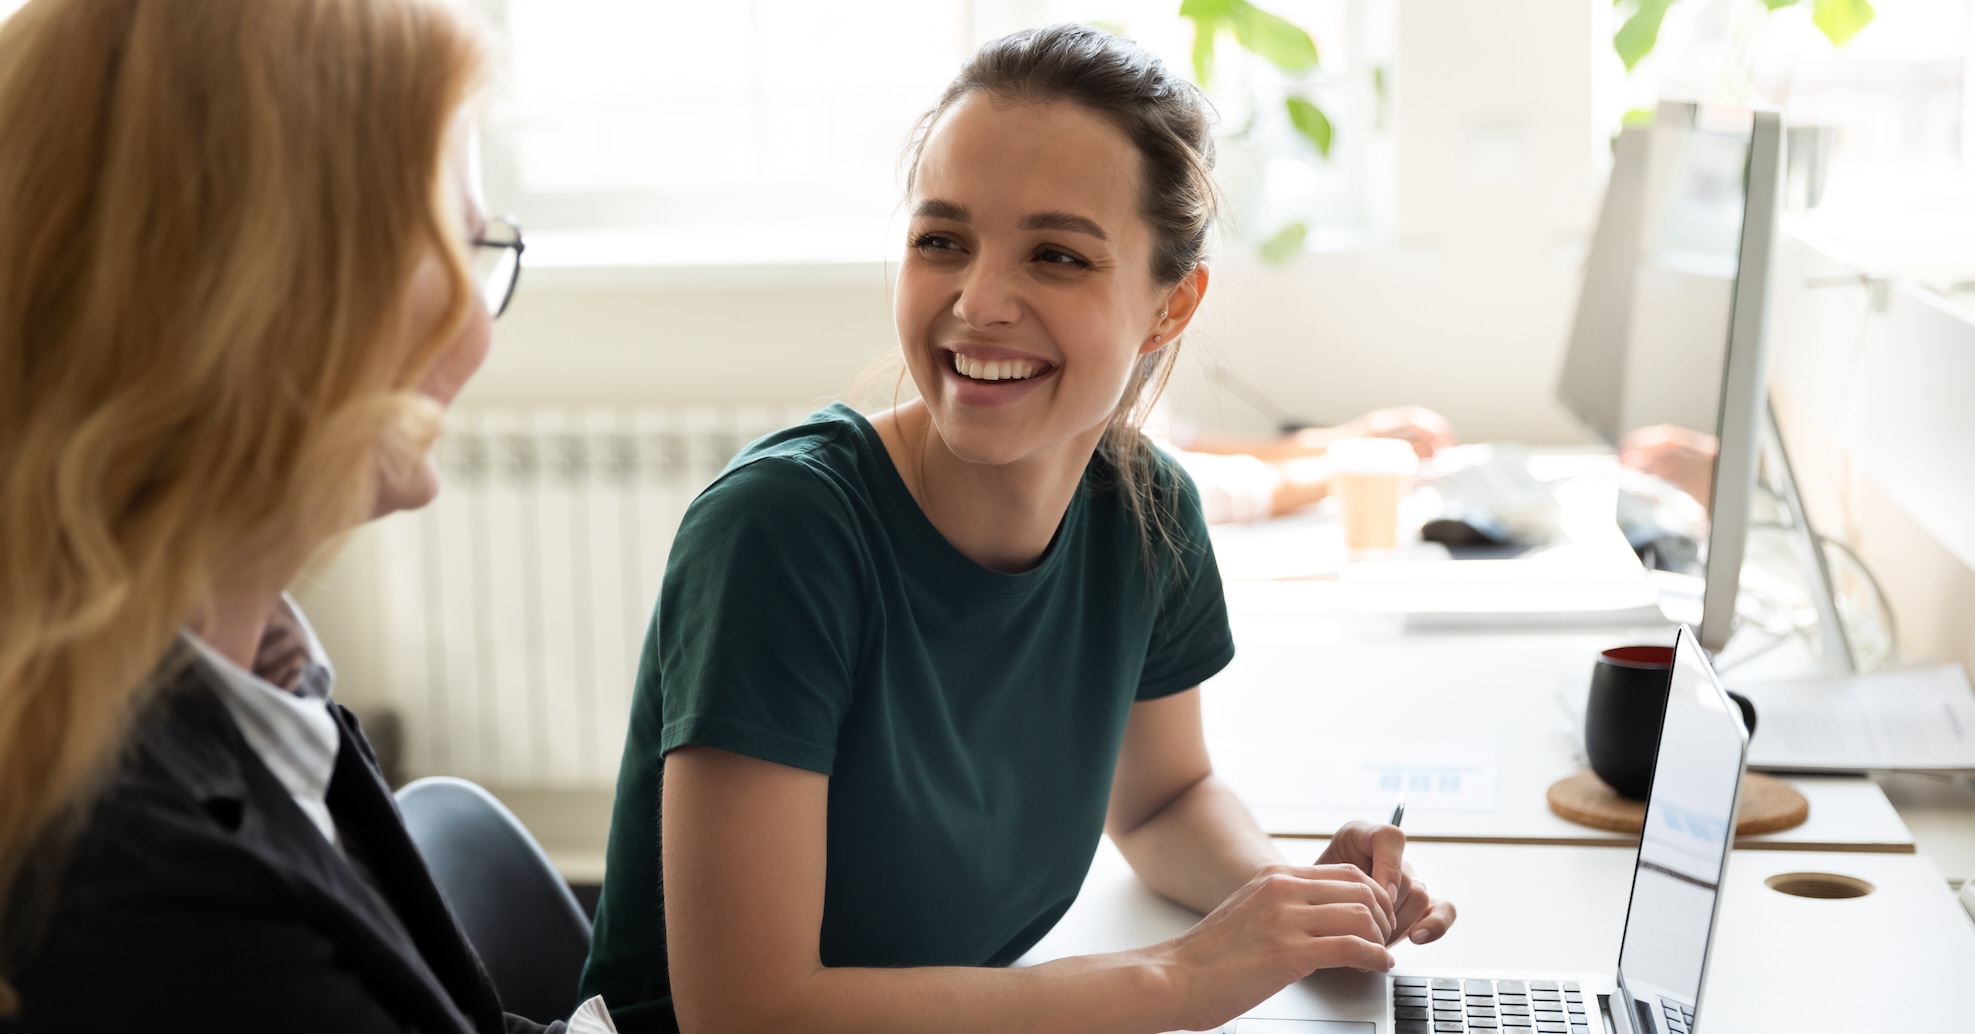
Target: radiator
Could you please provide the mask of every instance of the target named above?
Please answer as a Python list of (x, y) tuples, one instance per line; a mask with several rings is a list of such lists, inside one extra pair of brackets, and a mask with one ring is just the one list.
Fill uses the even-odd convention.
[(380, 524), (378, 542), (384, 654), (392, 701), (404, 727), (404, 768), (409, 775), (452, 774), (490, 785), (568, 789), (609, 788), (616, 775), (640, 648), (675, 531), (686, 507), (743, 445), (765, 433), (803, 420), (812, 405), (609, 409), (479, 409), (458, 413), (435, 450), (445, 487), (431, 507)]

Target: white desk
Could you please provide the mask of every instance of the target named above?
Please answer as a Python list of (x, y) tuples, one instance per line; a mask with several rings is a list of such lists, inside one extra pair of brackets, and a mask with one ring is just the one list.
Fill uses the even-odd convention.
[[(1202, 689), (1208, 746), (1218, 771), (1272, 835), (1323, 836), (1351, 818), (1384, 818), (1398, 793), (1371, 770), (1375, 764), (1403, 763), (1402, 779), (1451, 774), (1464, 782), (1461, 795), (1409, 792), (1406, 829), (1413, 839), (1624, 846), (1634, 838), (1576, 825), (1551, 813), (1545, 795), (1549, 785), (1583, 768), (1579, 715), (1597, 651), (1620, 643), (1671, 641), (1668, 629), (1564, 635), (1428, 636), (1400, 633), (1396, 620), (1337, 614), (1327, 609), (1329, 590), (1321, 583), (1230, 583), (1227, 590), (1238, 658)], [(1914, 838), (1876, 783), (1857, 777), (1806, 777), (1789, 779), (1811, 802), (1810, 820), (1792, 830), (1741, 839), (1744, 848), (1912, 852)]]
[(1872, 775), (1912, 832), (1918, 850), (1931, 858), (1951, 881), (1975, 881), (1975, 782), (1965, 776), (1886, 772)]
[[(1975, 971), (1975, 926), (1956, 904), (1938, 870), (1924, 856), (1739, 850), (1731, 858), (1707, 990), (1700, 1007), (1701, 1029), (1716, 1032), (1966, 1031), (1970, 1016), (1956, 992)], [(1610, 972), (1615, 969), (1634, 858), (1633, 852), (1580, 847), (1426, 843), (1413, 846), (1408, 855), (1434, 889), (1456, 904), (1460, 915), (1449, 936), (1435, 944), (1394, 948), (1403, 970), (1549, 971)], [(1186, 930), (1198, 917), (1146, 890), (1107, 839), (1101, 846), (1076, 905), (1022, 963), (1151, 945)], [(1854, 900), (1806, 900), (1771, 890), (1762, 882), (1772, 875), (1803, 871), (1835, 872), (1869, 881), (1876, 892)], [(1264, 1007), (1264, 1015), (1306, 1015), (1323, 982), (1312, 980), (1288, 988)], [(1298, 841), (1277, 842), (1294, 858)]]

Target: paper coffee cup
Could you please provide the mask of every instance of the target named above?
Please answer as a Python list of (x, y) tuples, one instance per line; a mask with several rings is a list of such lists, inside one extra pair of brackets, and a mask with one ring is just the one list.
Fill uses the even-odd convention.
[(1339, 520), (1347, 548), (1355, 552), (1389, 550), (1397, 546), (1400, 501), (1410, 488), (1413, 476), (1418, 470), (1418, 459), (1411, 445), (1403, 440), (1386, 438), (1365, 438), (1334, 441), (1325, 452), (1331, 468), (1331, 493), (1337, 501)]

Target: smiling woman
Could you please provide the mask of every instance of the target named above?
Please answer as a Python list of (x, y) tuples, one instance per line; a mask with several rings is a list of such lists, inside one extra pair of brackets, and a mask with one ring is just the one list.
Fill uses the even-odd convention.
[[(1210, 280), (1202, 258), (1215, 206), (1207, 108), (1199, 93), (1134, 44), (1085, 27), (1060, 26), (1018, 33), (985, 46), (921, 123), (913, 147), (907, 236), (893, 306), (899, 346), (921, 398), (868, 418), (839, 405), (748, 447), (691, 507), (677, 535), (646, 644), (620, 778), (586, 991), (607, 995), (621, 1030), (998, 1031), (1199, 1029), (1225, 1021), (1317, 967), (1389, 968), (1391, 940), (1436, 938), (1453, 918), (1404, 871), (1396, 828), (1348, 825), (1315, 866), (1288, 866), (1214, 775), (1201, 736), (1198, 686), (1234, 654), (1221, 587), (1194, 488), (1137, 430)], [(1106, 830), (1154, 890), (1210, 915), (1188, 935), (1140, 950), (1006, 970), (1064, 915)]]

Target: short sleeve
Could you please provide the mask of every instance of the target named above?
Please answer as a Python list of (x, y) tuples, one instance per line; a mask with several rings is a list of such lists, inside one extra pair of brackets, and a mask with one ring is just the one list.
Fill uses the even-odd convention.
[(1234, 657), (1234, 646), (1222, 584), (1196, 486), (1175, 461), (1158, 452), (1157, 487), (1171, 502), (1167, 511), (1171, 544), (1159, 579), (1157, 610), (1135, 700), (1143, 702), (1192, 688), (1223, 669)]
[(859, 602), (868, 598), (868, 567), (847, 498), (834, 482), (794, 457), (764, 457), (729, 471), (690, 506), (674, 541), (637, 689), (644, 707), (656, 696), (662, 703), (660, 755), (687, 744), (700, 744), (825, 774), (832, 772), (839, 728), (849, 704), (862, 636)]

